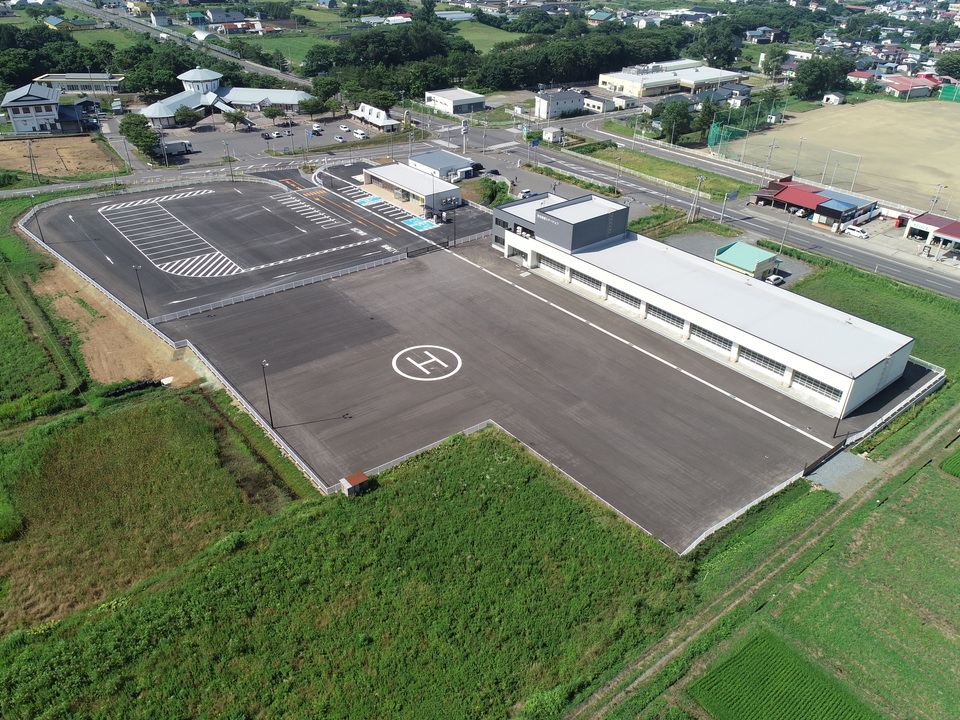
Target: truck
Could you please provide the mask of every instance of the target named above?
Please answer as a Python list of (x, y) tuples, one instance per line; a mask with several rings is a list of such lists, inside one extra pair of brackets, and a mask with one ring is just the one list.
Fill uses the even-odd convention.
[(154, 155), (159, 156), (168, 155), (179, 155), (193, 152), (192, 142), (179, 140), (161, 143), (154, 146), (153, 151)]

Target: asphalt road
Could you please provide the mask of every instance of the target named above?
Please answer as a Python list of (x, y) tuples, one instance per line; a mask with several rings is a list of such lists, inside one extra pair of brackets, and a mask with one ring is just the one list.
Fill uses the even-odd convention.
[[(682, 550), (704, 530), (789, 477), (832, 444), (833, 422), (818, 413), (533, 275), (521, 277), (521, 268), (496, 256), (489, 247), (468, 248), (531, 295), (450, 253), (441, 252), (160, 326), (174, 339), (189, 338), (267, 415), (260, 361), (266, 358), (272, 413), (279, 432), (328, 483), (358, 470), (367, 470), (477, 423), (493, 419), (631, 519), (676, 550)], [(577, 318), (595, 320), (600, 327), (677, 366), (659, 361)], [(438, 377), (458, 364), (443, 348), (455, 352), (463, 364), (455, 374), (431, 382), (420, 364)], [(718, 393), (711, 385), (721, 386), (731, 394)], [(761, 408), (773, 408), (774, 419)]]

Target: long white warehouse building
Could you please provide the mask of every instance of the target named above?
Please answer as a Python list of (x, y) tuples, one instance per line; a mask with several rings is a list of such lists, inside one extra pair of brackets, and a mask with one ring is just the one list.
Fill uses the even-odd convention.
[(591, 194), (570, 200), (547, 193), (499, 206), (494, 211), (494, 245), (508, 257), (521, 257), (523, 265), (607, 304), (620, 313), (831, 416), (843, 417), (901, 377), (907, 365), (914, 339), (731, 270), (627, 230), (628, 208)]

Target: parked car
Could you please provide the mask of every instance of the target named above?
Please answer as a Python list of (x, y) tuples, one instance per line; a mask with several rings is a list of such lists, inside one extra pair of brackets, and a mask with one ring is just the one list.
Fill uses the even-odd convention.
[(293, 134), (294, 133), (290, 130), (285, 130), (284, 133), (287, 136), (292, 136)]
[(340, 135), (337, 135), (333, 137), (336, 142), (342, 143), (346, 142), (344, 138)]
[(797, 208), (792, 210), (793, 214), (801, 218), (806, 218), (810, 213), (810, 211), (804, 208)]
[(312, 128), (312, 130), (316, 131), (324, 129), (323, 128), (323, 126), (319, 123), (313, 123)]
[(785, 280), (783, 277), (777, 274), (771, 274), (765, 278), (765, 282), (775, 286), (778, 286), (784, 284)]
[(322, 131), (320, 130), (314, 130), (313, 129), (312, 134), (314, 137), (318, 137), (322, 136)]
[(270, 133), (266, 132), (261, 132), (260, 134), (263, 139), (270, 139), (271, 137)]
[(342, 124), (340, 125), (339, 126), (339, 130), (343, 131), (344, 132), (349, 132), (350, 130), (349, 126)]
[(861, 229), (856, 227), (849, 227), (845, 229), (844, 233), (861, 239), (867, 239), (870, 237), (868, 233)]
[(486, 170), (484, 174), (491, 176), (496, 176), (500, 175), (500, 174), (499, 170), (498, 170), (494, 168)]
[(535, 191), (528, 189), (524, 189), (520, 191), (519, 196), (520, 199), (523, 199), (534, 196), (540, 194)]
[(271, 135), (272, 138), (280, 138), (283, 136), (282, 132), (278, 131), (274, 131)]

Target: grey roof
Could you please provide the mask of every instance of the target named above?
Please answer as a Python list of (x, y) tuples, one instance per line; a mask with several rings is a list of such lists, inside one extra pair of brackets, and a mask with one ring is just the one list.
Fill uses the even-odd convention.
[(53, 103), (58, 102), (61, 92), (58, 88), (50, 87), (34, 82), (33, 82), (10, 91), (5, 94), (2, 102), (0, 105), (5, 106), (20, 103), (27, 103), (40, 101)]
[(577, 257), (609, 272), (801, 357), (854, 379), (913, 340), (909, 337), (795, 294), (742, 275), (704, 259), (630, 232), (627, 240), (603, 241), (577, 252)]
[(535, 223), (537, 211), (567, 201), (567, 199), (551, 193), (543, 193), (499, 206), (498, 210), (506, 211), (522, 220), (526, 221), (532, 228)]
[(177, 76), (177, 79), (184, 81), (191, 81), (196, 82), (201, 81), (218, 80), (224, 77), (220, 73), (197, 66), (196, 68), (185, 72)]
[(486, 96), (459, 88), (449, 88), (438, 90), (429, 91), (425, 94), (435, 96), (452, 101), (473, 100), (484, 100)]
[(441, 149), (411, 155), (409, 159), (417, 162), (431, 168), (438, 170), (443, 170), (451, 166), (460, 167), (469, 167), (472, 163), (472, 159)]
[(311, 98), (311, 94), (298, 90), (259, 88), (221, 87), (216, 91), (219, 96), (229, 103), (247, 104), (266, 103), (277, 105), (296, 105), (303, 101)]
[(624, 206), (598, 196), (588, 195), (584, 199), (578, 198), (579, 202), (567, 202), (558, 207), (541, 210), (544, 214), (549, 215), (567, 223), (575, 224), (587, 220), (608, 215), (613, 211), (622, 209)]
[(364, 168), (364, 172), (424, 196), (428, 196), (439, 192), (451, 190), (458, 190), (458, 186), (400, 163), (394, 163), (385, 165)]

